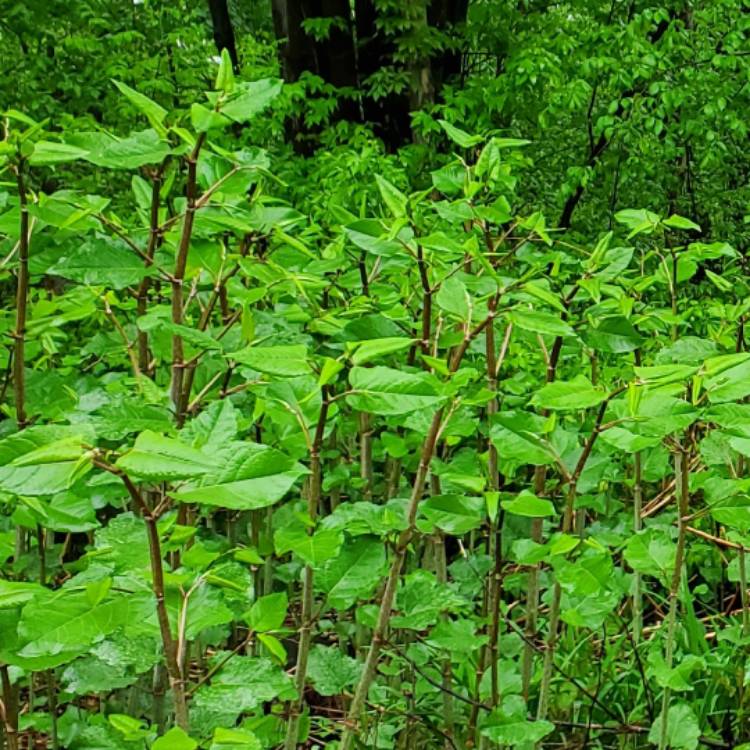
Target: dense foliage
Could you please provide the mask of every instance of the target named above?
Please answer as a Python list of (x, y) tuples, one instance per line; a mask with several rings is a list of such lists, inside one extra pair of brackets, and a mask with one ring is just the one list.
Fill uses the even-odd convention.
[(534, 2), (389, 0), (174, 3), (12, 2), (0, 20), (3, 112), (0, 169), (1, 408), (0, 455), (0, 747), (84, 750), (268, 750), (272, 748), (750, 748), (750, 609), (746, 555), (750, 548), (750, 353), (745, 330), (750, 304), (747, 266), (748, 0)]

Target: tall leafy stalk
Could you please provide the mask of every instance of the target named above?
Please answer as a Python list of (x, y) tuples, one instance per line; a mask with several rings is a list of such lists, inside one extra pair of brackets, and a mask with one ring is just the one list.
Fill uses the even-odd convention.
[[(679, 604), (679, 598), (684, 572), (687, 529), (687, 518), (689, 510), (689, 472), (687, 456), (683, 445), (678, 443), (674, 452), (675, 492), (678, 518), (677, 522), (678, 534), (673, 571), (668, 594), (668, 611), (665, 623), (666, 627), (664, 654), (664, 659), (667, 669), (672, 669), (674, 657), (675, 637)], [(658, 739), (658, 750), (665, 750), (669, 744), (669, 713), (671, 698), (671, 690), (669, 686), (665, 686), (663, 691)]]
[[(360, 679), (357, 684), (348, 712), (341, 742), (341, 750), (350, 750), (354, 743), (361, 714), (365, 706), (370, 686), (373, 680), (389, 623), (400, 575), (409, 545), (415, 536), (417, 511), (424, 492), (426, 481), (441, 429), (445, 408), (441, 407), (434, 414), (423, 444), (406, 511), (406, 529), (400, 533), (394, 547), (393, 555), (382, 596), (379, 611)], [(452, 375), (457, 371), (470, 344), (494, 319), (496, 312), (490, 312), (484, 320), (471, 330), (466, 330), (463, 340), (452, 353), (448, 370)]]
[[(298, 696), (291, 702), (284, 745), (285, 750), (292, 750), (297, 746), (300, 716), (304, 705), (304, 691), (314, 623), (314, 573), (312, 565), (308, 564), (303, 568), (302, 608), (300, 616), (299, 638), (295, 671), (295, 688)], [(320, 454), (323, 442), (330, 404), (328, 387), (324, 386), (322, 390), (322, 402), (312, 441), (309, 447), (310, 465), (310, 472), (307, 491), (307, 514), (312, 525), (321, 509), (322, 495), (322, 464)], [(313, 533), (314, 528), (311, 524), (307, 530), (309, 535)]]

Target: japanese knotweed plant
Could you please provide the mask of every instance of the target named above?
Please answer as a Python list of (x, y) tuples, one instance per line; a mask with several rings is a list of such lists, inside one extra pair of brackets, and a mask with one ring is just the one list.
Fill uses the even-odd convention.
[(2, 144), (2, 287), (8, 301), (1, 320), (7, 343), (0, 445), (0, 668), (5, 748), (19, 750), (28, 735), (55, 748), (384, 748), (580, 746), (685, 748), (738, 746), (748, 740), (746, 675), (749, 622), (746, 558), (750, 520), (746, 459), (750, 452), (750, 354), (745, 351), (746, 285), (742, 256), (727, 243), (691, 241), (701, 229), (689, 219), (637, 210), (619, 212), (617, 229), (580, 243), (549, 228), (541, 211), (517, 203), (516, 183), (525, 141), (440, 125), (452, 149), (428, 175), (409, 180), (396, 161), (351, 188), (358, 201), (310, 200), (306, 216), (284, 196), (319, 187), (278, 181), (272, 152), (252, 143), (253, 122), (277, 105), (278, 81), (235, 82), (225, 55), (214, 90), (187, 112), (169, 111), (122, 83), (117, 88), (149, 125), (135, 133), (55, 132), (17, 112), (8, 112)]

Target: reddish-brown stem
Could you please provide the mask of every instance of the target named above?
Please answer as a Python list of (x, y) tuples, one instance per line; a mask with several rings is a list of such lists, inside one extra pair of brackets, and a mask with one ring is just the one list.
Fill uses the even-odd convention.
[[(187, 204), (172, 278), (172, 322), (176, 325), (182, 325), (184, 316), (183, 295), (183, 286), (196, 210), (197, 196), (197, 161), (206, 135), (201, 133), (187, 161), (188, 169), (186, 187)], [(176, 333), (172, 336), (172, 362), (171, 397), (178, 426), (182, 426), (185, 417), (182, 398), (184, 374), (184, 349), (182, 336)]]
[[(361, 675), (349, 708), (341, 741), (340, 750), (351, 750), (356, 736), (360, 715), (365, 706), (369, 689), (374, 677), (389, 622), (401, 572), (409, 545), (415, 535), (417, 514), (434, 453), (440, 434), (445, 407), (440, 407), (434, 414), (423, 444), (417, 469), (406, 513), (407, 528), (399, 534), (383, 592), (378, 615)], [(457, 371), (470, 344), (486, 327), (494, 319), (494, 312), (490, 312), (486, 318), (467, 334), (461, 344), (455, 350), (450, 359), (450, 370), (451, 374)]]
[(97, 458), (96, 465), (120, 478), (145, 524), (148, 539), (152, 580), (152, 589), (156, 602), (156, 610), (167, 672), (175, 706), (175, 719), (178, 726), (184, 730), (188, 730), (188, 714), (185, 679), (179, 663), (177, 643), (172, 634), (166, 602), (164, 575), (164, 564), (161, 549), (161, 542), (157, 522), (159, 517), (149, 507), (142, 494), (129, 476), (116, 467)]
[[(145, 262), (146, 267), (150, 267), (153, 263), (154, 256), (160, 236), (159, 225), (159, 216), (160, 194), (162, 183), (161, 169), (153, 178), (150, 211), (150, 227)], [(150, 360), (149, 353), (147, 332), (139, 330), (137, 342), (138, 350), (138, 363), (141, 373), (148, 373)], [(147, 313), (148, 293), (150, 287), (150, 279), (147, 275), (140, 283), (137, 292), (137, 314), (139, 318)]]
[(16, 290), (16, 322), (14, 334), (14, 347), (13, 366), (16, 418), (18, 429), (23, 429), (27, 424), (27, 415), (25, 405), (25, 340), (28, 296), (29, 278), (28, 264), (29, 250), (29, 217), (24, 176), (24, 161), (20, 160), (16, 172), (17, 186), (20, 208), (20, 226), (18, 266)]
[[(296, 698), (290, 703), (284, 749), (293, 750), (297, 745), (299, 729), (299, 721), (304, 703), (304, 691), (314, 623), (313, 569), (311, 565), (306, 565), (303, 572), (302, 606), (295, 676)], [(330, 403), (328, 387), (324, 386), (322, 390), (322, 403), (313, 438), (310, 447), (310, 473), (308, 487), (307, 509), (310, 520), (314, 522), (319, 511), (322, 494), (322, 467), (320, 453), (323, 441)], [(307, 529), (309, 534), (313, 533), (315, 527), (311, 526)]]
[(0, 679), (2, 683), (2, 702), (0, 706), (3, 724), (7, 746), (7, 750), (19, 750), (18, 723), (18, 701), (17, 690), (11, 683), (7, 665), (0, 665)]

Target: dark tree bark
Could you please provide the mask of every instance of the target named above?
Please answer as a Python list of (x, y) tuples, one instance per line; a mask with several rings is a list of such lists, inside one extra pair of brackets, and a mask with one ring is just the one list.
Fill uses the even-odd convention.
[[(442, 31), (447, 32), (465, 23), (467, 16), (469, 0), (432, 0), (428, 8), (428, 20), (430, 25)], [(442, 55), (432, 60), (432, 75), (435, 88), (438, 93), (443, 84), (452, 78), (459, 76), (462, 71), (462, 65), (463, 51), (457, 48), (451, 48), (443, 51)]]
[[(395, 49), (393, 43), (377, 27), (377, 12), (373, 0), (355, 0), (355, 18), (357, 41), (357, 59), (360, 84), (383, 67), (391, 63)], [(389, 150), (394, 150), (409, 140), (411, 136), (410, 121), (410, 105), (408, 93), (392, 93), (377, 99), (363, 95), (363, 107), (364, 119), (374, 125), (376, 134), (385, 142)]]
[[(316, 74), (326, 82), (340, 88), (360, 91), (360, 101), (342, 96), (334, 119), (363, 120), (372, 124), (389, 149), (393, 150), (411, 140), (410, 112), (432, 101), (444, 82), (461, 71), (461, 52), (457, 49), (449, 49), (431, 59), (415, 60), (409, 65), (412, 82), (411, 90), (374, 98), (363, 93), (362, 83), (383, 68), (394, 64), (395, 43), (378, 25), (378, 11), (375, 0), (355, 0), (353, 23), (349, 0), (272, 0), (273, 23), (277, 39), (282, 40), (281, 57), (284, 80), (294, 82), (306, 71)], [(424, 23), (446, 32), (465, 21), (469, 0), (426, 0)], [(334, 25), (325, 41), (318, 41), (304, 31), (303, 22), (310, 18), (342, 18), (344, 23)], [(304, 132), (300, 123), (292, 123), (291, 128), (295, 137)]]
[(213, 36), (217, 49), (220, 54), (223, 49), (227, 49), (235, 72), (239, 70), (239, 62), (236, 47), (234, 30), (231, 19), (228, 7), (227, 0), (209, 0), (209, 7), (211, 15), (213, 28)]
[[(357, 65), (350, 9), (348, 0), (273, 0), (272, 7), (273, 21), (276, 38), (283, 41), (280, 51), (283, 78), (288, 82), (298, 81), (304, 72), (314, 73), (327, 83), (341, 89), (349, 89), (349, 96), (341, 96), (334, 116), (335, 120), (360, 120), (360, 110), (354, 94), (358, 87)], [(337, 22), (331, 28), (327, 38), (319, 41), (304, 31), (303, 21), (311, 18), (336, 18)], [(302, 122), (292, 121), (288, 125), (289, 134), (297, 142), (305, 130)]]

